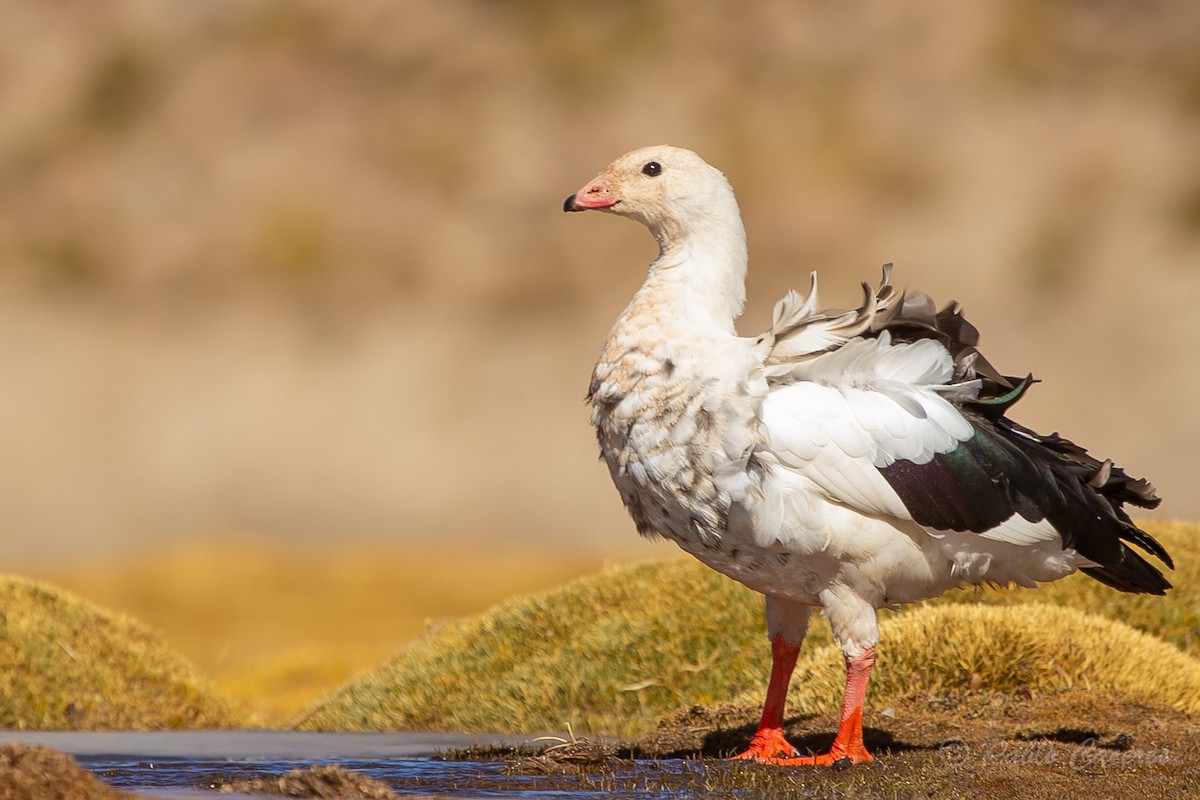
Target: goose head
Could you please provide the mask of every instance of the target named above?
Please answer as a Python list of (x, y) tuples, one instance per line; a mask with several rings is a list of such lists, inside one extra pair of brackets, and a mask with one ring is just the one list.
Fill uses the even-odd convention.
[(659, 145), (635, 150), (618, 158), (564, 202), (564, 211), (597, 210), (633, 219), (648, 227), (664, 250), (690, 236), (715, 227), (740, 227), (740, 215), (732, 188), (723, 174), (692, 151), (667, 145)]

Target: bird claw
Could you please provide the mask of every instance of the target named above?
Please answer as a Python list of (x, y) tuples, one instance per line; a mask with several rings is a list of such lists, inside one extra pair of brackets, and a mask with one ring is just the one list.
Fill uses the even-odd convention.
[(785, 738), (781, 729), (777, 728), (765, 728), (756, 732), (747, 750), (734, 756), (735, 759), (769, 762), (779, 758), (791, 758), (799, 756), (799, 751)]
[(874, 759), (864, 748), (855, 753), (842, 752), (835, 749), (828, 753), (813, 756), (777, 757), (758, 759), (762, 763), (789, 766), (823, 766), (841, 769), (860, 764), (871, 763)]
[(790, 766), (824, 766), (838, 768), (843, 768), (853, 765), (873, 762), (873, 756), (858, 742), (835, 741), (830, 752), (818, 755), (804, 756), (784, 737), (782, 730), (775, 728), (759, 729), (746, 751), (732, 757), (735, 759), (752, 760), (762, 763)]

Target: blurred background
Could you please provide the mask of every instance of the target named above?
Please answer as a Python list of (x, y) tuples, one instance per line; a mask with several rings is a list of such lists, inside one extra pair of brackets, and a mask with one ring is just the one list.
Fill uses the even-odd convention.
[(53, 579), (152, 622), (228, 687), (259, 674), (247, 697), (308, 669), (314, 691), (395, 649), (435, 620), (614, 561), (672, 553), (638, 541), (598, 460), (582, 397), (599, 344), (656, 252), (644, 229), (603, 215), (562, 215), (561, 201), (621, 152), (662, 141), (694, 149), (726, 173), (737, 190), (751, 239), (746, 335), (764, 329), (774, 300), (818, 269), (826, 303), (850, 306), (889, 260), (899, 282), (964, 304), (997, 368), (1042, 378), (1015, 415), (1038, 431), (1056, 430), (1154, 482), (1166, 499), (1157, 516), (1200, 519), (1200, 494), (1193, 489), (1200, 339), (1200, 5), (1183, 0), (1131, 3), (1061, 0), (718, 4), (660, 0), (565, 3), (554, 0), (92, 2), (5, 3), (0, 42), (0, 554), (3, 569)]

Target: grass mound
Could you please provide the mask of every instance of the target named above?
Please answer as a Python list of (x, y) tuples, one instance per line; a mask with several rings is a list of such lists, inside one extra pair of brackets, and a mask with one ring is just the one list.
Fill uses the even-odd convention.
[[(920, 607), (888, 619), (881, 626), (881, 645), (869, 692), (874, 704), (916, 691), (940, 695), (970, 690), (1009, 692), (1021, 689), (1048, 691), (1078, 688), (1119, 695), (1130, 700), (1191, 713), (1200, 712), (1200, 660), (1166, 642), (1124, 624), (1073, 608), (1040, 604), (1005, 606), (945, 604)], [(838, 704), (844, 683), (841, 651), (834, 643), (809, 652), (798, 665), (789, 697), (790, 709), (796, 713), (823, 713)], [(734, 703), (752, 705), (761, 702), (762, 689), (743, 693)]]
[(193, 666), (167, 648), (160, 639), (129, 618), (105, 612), (76, 597), (46, 585), (15, 576), (0, 576), (0, 728), (37, 729), (168, 729), (233, 726), (243, 721), (239, 713), (198, 678)]
[(559, 585), (567, 580), (596, 570), (593, 560), (518, 546), (500, 555), (481, 542), (420, 539), (405, 543), (339, 542), (335, 548), (294, 546), (280, 541), (244, 536), (208, 537), (165, 543), (146, 552), (99, 563), (48, 565), (35, 576), (101, 605), (129, 615), (157, 631), (229, 697), (268, 725), (282, 725), (328, 692), (383, 662), (427, 630), (432, 620), (476, 613), (506, 598)]
[[(348, 685), (306, 714), (301, 728), (355, 730), (404, 728), (532, 731), (562, 728), (569, 721), (577, 730), (636, 735), (649, 730), (661, 716), (684, 707), (730, 701), (760, 703), (770, 665), (759, 596), (688, 558), (610, 570), (569, 583), (554, 591), (514, 599), (481, 615), (458, 620), (422, 639), (380, 669)], [(1121, 595), (1081, 575), (1036, 591), (970, 590), (884, 618), (883, 643), (871, 693), (876, 700), (905, 691), (959, 687), (999, 689), (1080, 686), (1111, 689), (1184, 710), (1200, 710), (1200, 662), (1170, 645), (1198, 654), (1196, 596), (1200, 579), (1200, 531), (1192, 524), (1146, 525), (1175, 555), (1180, 568), (1171, 578), (1181, 587), (1165, 599)], [(842, 664), (826, 625), (818, 623), (811, 629), (792, 694), (795, 710), (819, 711), (837, 704), (843, 679)]]
[(513, 599), (485, 613), (454, 621), (414, 644), (381, 669), (349, 684), (311, 712), (300, 727), (308, 729), (355, 730), (406, 728), (480, 730), (561, 730), (568, 721), (577, 729), (633, 733), (645, 729), (647, 722), (680, 705), (715, 702), (764, 683), (767, 670), (761, 599), (747, 589), (686, 559), (611, 569), (570, 582), (557, 590)]
[(1165, 597), (1127, 594), (1115, 591), (1082, 574), (1077, 574), (1034, 590), (1012, 590), (1000, 588), (974, 588), (951, 591), (931, 603), (963, 603), (999, 605), (1019, 605), (1031, 603), (1046, 603), (1085, 609), (1089, 612), (1120, 621), (1170, 642), (1200, 659), (1200, 525), (1192, 523), (1140, 521), (1141, 527), (1161, 542), (1175, 560), (1175, 571), (1163, 570), (1174, 587)]

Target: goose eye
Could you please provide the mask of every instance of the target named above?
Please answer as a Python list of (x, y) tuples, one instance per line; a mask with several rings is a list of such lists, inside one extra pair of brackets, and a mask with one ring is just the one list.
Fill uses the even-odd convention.
[(643, 174), (650, 176), (658, 176), (662, 170), (661, 164), (655, 161), (650, 161), (645, 164), (641, 170)]

